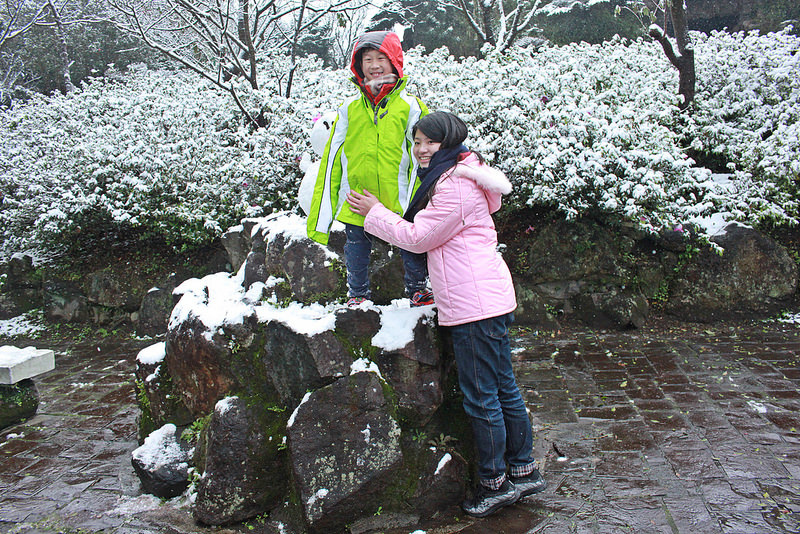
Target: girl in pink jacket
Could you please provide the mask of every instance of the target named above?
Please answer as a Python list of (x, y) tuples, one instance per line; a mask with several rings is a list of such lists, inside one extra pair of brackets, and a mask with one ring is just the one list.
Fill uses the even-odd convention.
[(468, 515), (483, 517), (526, 496), (542, 491), (547, 487), (532, 458), (532, 430), (525, 406), (513, 374), (508, 333), (516, 303), (511, 275), (497, 248), (497, 235), (491, 215), (501, 207), (501, 195), (511, 192), (511, 185), (503, 173), (486, 165), (480, 155), (470, 151), (462, 144), (467, 137), (467, 127), (457, 116), (443, 112), (435, 112), (424, 117), (415, 125), (413, 154), (418, 161), (420, 184), (403, 218), (386, 208), (369, 191), (349, 193), (347, 200), (353, 211), (365, 216), (365, 231), (406, 250), (417, 253), (427, 252), (428, 270), (441, 325), (451, 329), (460, 387), (464, 396), (464, 408), (471, 421), (477, 450), (479, 483), (473, 497), (464, 501), (462, 507)]

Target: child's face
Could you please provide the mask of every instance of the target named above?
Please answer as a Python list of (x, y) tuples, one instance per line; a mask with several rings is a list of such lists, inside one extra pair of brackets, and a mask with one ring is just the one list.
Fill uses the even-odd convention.
[(393, 73), (393, 67), (391, 62), (385, 54), (375, 49), (366, 49), (362, 56), (361, 65), (364, 76), (367, 82), (384, 75)]
[(434, 141), (427, 136), (422, 131), (418, 130), (417, 131), (414, 137), (413, 155), (419, 163), (420, 167), (426, 168), (430, 165), (430, 160), (434, 153), (438, 151), (441, 146), (441, 142)]

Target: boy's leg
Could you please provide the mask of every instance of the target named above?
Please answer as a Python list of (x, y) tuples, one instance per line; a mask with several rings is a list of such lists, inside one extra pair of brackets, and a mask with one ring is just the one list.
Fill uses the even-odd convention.
[(344, 248), (345, 263), (347, 274), (348, 296), (371, 298), (369, 283), (369, 263), (372, 244), (370, 237), (361, 226), (345, 223), (346, 242)]
[(423, 291), (427, 289), (427, 278), (428, 274), (427, 267), (427, 256), (425, 253), (419, 254), (400, 249), (401, 256), (403, 261), (404, 271), (404, 282), (407, 295), (409, 298), (413, 297), (415, 292), (419, 291)]

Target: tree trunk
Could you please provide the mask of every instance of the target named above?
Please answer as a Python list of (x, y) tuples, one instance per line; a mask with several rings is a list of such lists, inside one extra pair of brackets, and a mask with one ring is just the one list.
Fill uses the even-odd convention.
[(661, 44), (666, 56), (679, 73), (679, 85), (678, 92), (683, 98), (680, 108), (686, 110), (694, 99), (696, 90), (696, 78), (694, 49), (689, 39), (684, 0), (670, 0), (664, 17), (669, 16), (673, 29), (677, 46), (677, 53), (665, 30), (655, 25), (651, 26), (649, 35)]
[(678, 48), (680, 61), (677, 66), (679, 73), (679, 92), (684, 98), (681, 108), (686, 109), (694, 99), (695, 93), (696, 78), (694, 49), (689, 39), (685, 8), (685, 0), (671, 0), (670, 5), (670, 14)]
[(56, 25), (56, 31), (60, 49), (60, 56), (62, 63), (62, 73), (65, 93), (71, 93), (75, 88), (71, 80), (70, 69), (72, 62), (69, 57), (66, 38), (66, 34), (62, 20), (52, 0), (48, 0), (48, 4), (53, 15)]

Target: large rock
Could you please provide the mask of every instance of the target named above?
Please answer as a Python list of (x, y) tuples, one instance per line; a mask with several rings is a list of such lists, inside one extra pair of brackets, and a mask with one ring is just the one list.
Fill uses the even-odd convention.
[(656, 235), (647, 234), (630, 227), (607, 228), (593, 221), (569, 221), (553, 218), (529, 226), (528, 231), (506, 236), (507, 244), (504, 255), (513, 273), (519, 306), (516, 313), (517, 322), (544, 327), (551, 325), (554, 319), (575, 320), (596, 328), (622, 328), (639, 327), (646, 323), (653, 304), (685, 320), (709, 321), (735, 315), (771, 314), (795, 292), (797, 287), (797, 267), (785, 250), (771, 239), (752, 229), (730, 225), (724, 233), (711, 240), (725, 251), (720, 255), (698, 239), (692, 228), (679, 226)]
[[(266, 282), (271, 276), (283, 279), (288, 287), (290, 299), (307, 304), (315, 302), (332, 302), (343, 299), (346, 294), (346, 274), (343, 261), (344, 244), (346, 239), (341, 225), (335, 225), (330, 234), (328, 246), (323, 246), (305, 237), (305, 219), (292, 214), (283, 213), (266, 219), (249, 219), (224, 234), (223, 241), (232, 265), (243, 265), (246, 288), (257, 282)], [(369, 270), (374, 303), (385, 304), (405, 296), (404, 292), (402, 259), (398, 249), (374, 238)]]
[(84, 322), (89, 320), (91, 316), (87, 298), (78, 285), (68, 281), (54, 279), (43, 282), (43, 298), (46, 318), (55, 322)]
[[(217, 401), (227, 395), (235, 383), (230, 367), (232, 348), (225, 336), (215, 331), (210, 332), (200, 319), (192, 316), (168, 330), (166, 338), (166, 351), (165, 364), (174, 382), (175, 390), (180, 394), (183, 403), (195, 417), (200, 417), (212, 411)], [(247, 339), (257, 321), (251, 314), (242, 325), (232, 325), (228, 328), (240, 331), (240, 339)]]
[[(203, 523), (226, 524), (283, 506), (287, 499), (286, 475), (296, 458), (282, 450), (286, 434), (286, 417), (310, 394), (317, 403), (333, 403), (314, 412), (324, 415), (325, 431), (305, 434), (301, 440), (308, 449), (329, 450), (343, 433), (362, 437), (367, 424), (376, 437), (391, 436), (390, 448), (399, 455), (389, 463), (379, 486), (366, 474), (358, 485), (358, 497), (339, 496), (334, 512), (379, 502), (388, 513), (415, 514), (409, 506), (426, 510), (425, 503), (438, 502), (434, 493), (452, 505), (464, 495), (454, 476), (467, 473), (464, 450), (448, 468), (437, 469), (427, 442), (406, 437), (403, 450), (412, 451), (409, 462), (402, 462), (400, 422), (419, 435), (461, 435), (467, 426), (462, 410), (441, 412), (454, 382), (452, 357), (444, 357), (432, 307), (410, 308), (399, 305), (358, 307), (279, 305), (271, 286), (255, 281), (245, 291), (243, 267), (237, 276), (220, 273), (184, 283), (174, 292), (181, 297), (172, 314), (165, 342), (144, 349), (137, 359), (137, 383), (142, 411), (140, 426), (155, 428), (169, 422), (198, 434), (194, 464), (201, 473), (195, 515)], [(366, 391), (361, 381), (358, 362), (366, 362), (383, 374)], [(307, 516), (311, 523), (326, 525), (338, 522), (312, 507)], [(363, 475), (350, 470), (348, 453), (340, 463), (354, 481)], [(366, 487), (375, 500), (364, 501), (361, 491)], [(357, 393), (357, 402), (339, 397)], [(450, 397), (448, 411), (459, 401)], [(316, 487), (308, 498), (327, 488)], [(229, 407), (219, 410), (224, 398)], [(330, 391), (339, 392), (335, 398), (328, 397)], [(469, 449), (469, 440), (460, 441)]]
[(739, 315), (766, 314), (776, 311), (791, 296), (796, 292), (798, 283), (798, 266), (785, 250), (773, 240), (750, 228), (730, 223), (720, 235), (713, 237), (712, 241), (722, 249), (721, 253), (704, 246), (698, 247), (696, 253), (684, 266), (679, 276), (672, 281), (667, 309), (671, 313), (684, 319), (707, 322)]
[(314, 532), (339, 532), (355, 518), (374, 514), (382, 504), (382, 496), (392, 481), (392, 474), (401, 464), (400, 428), (393, 417), (380, 380), (373, 372), (359, 372), (314, 392), (297, 408), (290, 421), (288, 433), (292, 469), (305, 517)]
[(144, 335), (159, 335), (164, 333), (168, 326), (170, 314), (176, 303), (173, 295), (173, 291), (177, 285), (177, 279), (173, 273), (160, 286), (149, 289), (141, 299), (135, 324), (137, 332)]
[(110, 270), (101, 270), (87, 274), (84, 281), (87, 299), (90, 303), (108, 308), (119, 308), (127, 312), (133, 312), (139, 308), (144, 291), (140, 286), (142, 279), (132, 279), (118, 274)]
[(274, 413), (267, 421), (262, 418), (239, 397), (226, 397), (217, 403), (208, 428), (205, 449), (205, 467), (203, 475), (197, 483), (197, 495), (193, 510), (194, 517), (200, 522), (211, 525), (222, 525), (246, 520), (272, 508), (286, 495), (288, 486), (281, 444), (270, 432), (284, 425), (286, 420), (284, 415)]
[(591, 221), (569, 221), (555, 219), (542, 222), (510, 240), (504, 255), (513, 273), (519, 306), (515, 316), (519, 323), (550, 327), (557, 318), (572, 318), (594, 327), (609, 328), (624, 328), (643, 324), (648, 315), (647, 298), (640, 284), (633, 284), (645, 267), (645, 262), (631, 260), (637, 252), (639, 241), (645, 237), (633, 229), (621, 228), (613, 232)]

